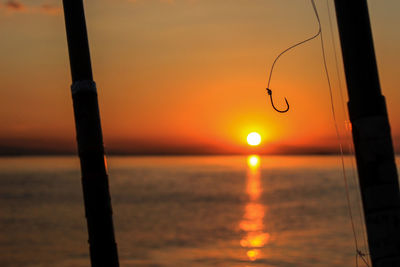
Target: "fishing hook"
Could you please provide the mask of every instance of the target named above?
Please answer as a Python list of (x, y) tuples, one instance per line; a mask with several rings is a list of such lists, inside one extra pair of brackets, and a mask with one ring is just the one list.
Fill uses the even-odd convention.
[(289, 109), (290, 107), (288, 102), (286, 98), (284, 98), (287, 106), (288, 107), (284, 110), (280, 110), (275, 107), (272, 96), (272, 90), (271, 90), (268, 88), (266, 88), (267, 92), (270, 97), (271, 104), (275, 111), (279, 112), (280, 113), (286, 113)]

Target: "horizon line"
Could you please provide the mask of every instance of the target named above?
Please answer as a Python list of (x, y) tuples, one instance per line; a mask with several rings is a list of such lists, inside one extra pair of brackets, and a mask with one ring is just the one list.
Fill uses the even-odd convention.
[[(168, 156), (177, 156), (175, 157), (183, 156), (181, 157), (188, 156), (247, 156), (251, 155), (266, 156), (337, 156), (344, 155), (346, 156), (351, 155), (356, 155), (353, 153), (344, 152), (342, 155), (340, 152), (331, 152), (323, 151), (319, 152), (312, 151), (308, 152), (294, 152), (272, 153), (218, 153), (220, 152), (212, 153), (186, 153), (182, 152), (172, 153), (115, 153), (103, 153), (106, 157), (110, 156), (125, 157), (137, 157)], [(68, 152), (29, 152), (21, 153), (15, 152), (17, 153), (0, 153), (0, 158), (11, 157), (30, 157), (63, 156), (75, 156), (79, 157), (78, 153)], [(400, 155), (400, 151), (399, 153), (395, 153), (395, 155)]]

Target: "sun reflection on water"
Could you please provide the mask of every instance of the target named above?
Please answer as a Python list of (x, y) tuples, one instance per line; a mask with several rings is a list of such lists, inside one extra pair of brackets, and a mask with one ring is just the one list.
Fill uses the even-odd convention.
[(247, 256), (250, 261), (255, 261), (262, 256), (261, 250), (268, 242), (270, 237), (269, 233), (265, 232), (264, 220), (266, 207), (261, 203), (259, 199), (262, 192), (262, 187), (260, 181), (260, 157), (256, 155), (248, 156), (247, 162), (248, 164), (248, 170), (246, 178), (247, 180), (246, 192), (249, 197), (249, 200), (245, 208), (245, 212), (242, 220), (239, 225), (241, 230), (245, 232), (245, 236), (241, 239), (240, 244), (242, 247), (247, 249)]
[(259, 156), (255, 155), (250, 155), (252, 156), (249, 156), (247, 160), (249, 168), (251, 169), (258, 170), (258, 169), (260, 165), (260, 160)]

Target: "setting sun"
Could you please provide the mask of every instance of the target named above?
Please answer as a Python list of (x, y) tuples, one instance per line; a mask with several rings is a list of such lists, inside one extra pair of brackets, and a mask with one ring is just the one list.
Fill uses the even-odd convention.
[(248, 134), (247, 139), (247, 143), (251, 146), (258, 146), (261, 142), (261, 138), (260, 134), (256, 132), (251, 132), (253, 133)]

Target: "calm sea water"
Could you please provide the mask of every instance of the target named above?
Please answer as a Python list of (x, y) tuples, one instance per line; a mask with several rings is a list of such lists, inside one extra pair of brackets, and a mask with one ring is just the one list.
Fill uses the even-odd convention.
[[(296, 266), (355, 266), (355, 247), (348, 212), (340, 158), (328, 156), (300, 157), (247, 157), (243, 156), (219, 157), (110, 157), (108, 161), (116, 236), (120, 255), (121, 266), (146, 266), (151, 267), (174, 266), (203, 267), (214, 266), (244, 267), (271, 266), (283, 267)], [(71, 157), (22, 157), (22, 158), (0, 158), (0, 266), (89, 266), (86, 225), (84, 214), (78, 159)], [(350, 158), (345, 158), (355, 219), (359, 219), (356, 187), (351, 176), (353, 172)], [(362, 225), (356, 221), (359, 246), (363, 247)]]

